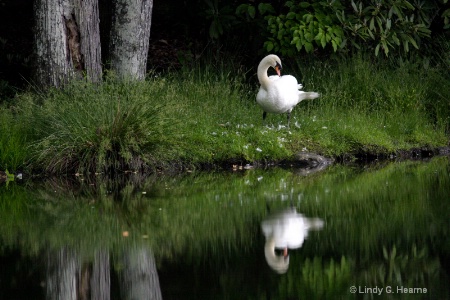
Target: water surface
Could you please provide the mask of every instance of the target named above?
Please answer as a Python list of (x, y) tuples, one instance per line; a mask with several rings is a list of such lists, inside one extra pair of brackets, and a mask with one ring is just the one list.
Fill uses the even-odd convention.
[(115, 179), (77, 177), (25, 183), (11, 182), (0, 187), (0, 299), (328, 299), (449, 299), (449, 260), (450, 256), (449, 227), (450, 166), (448, 157), (438, 157), (426, 162), (409, 161), (370, 166), (352, 166), (334, 165), (317, 173), (296, 169), (258, 169), (223, 172), (193, 172), (175, 176), (159, 174), (145, 178), (132, 174)]

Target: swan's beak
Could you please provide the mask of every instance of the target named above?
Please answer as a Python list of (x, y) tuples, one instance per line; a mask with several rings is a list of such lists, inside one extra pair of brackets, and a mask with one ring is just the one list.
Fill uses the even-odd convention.
[(288, 256), (288, 248), (286, 248), (288, 247), (284, 248), (283, 255), (285, 258)]
[(281, 67), (278, 63), (275, 67), (276, 73), (279, 75), (277, 76), (281, 76)]

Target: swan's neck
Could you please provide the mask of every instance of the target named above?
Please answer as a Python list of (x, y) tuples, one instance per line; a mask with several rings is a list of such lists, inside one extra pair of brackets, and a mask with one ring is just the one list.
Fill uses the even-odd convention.
[(270, 82), (270, 80), (267, 74), (267, 72), (270, 66), (267, 64), (266, 60), (262, 60), (259, 65), (257, 71), (257, 73), (258, 79), (262, 87), (266, 90), (268, 89)]
[(286, 273), (288, 269), (289, 265), (289, 257), (279, 256), (276, 255), (275, 250), (275, 241), (274, 237), (268, 237), (266, 241), (264, 250), (265, 254), (265, 257), (268, 264), (272, 269), (281, 274)]

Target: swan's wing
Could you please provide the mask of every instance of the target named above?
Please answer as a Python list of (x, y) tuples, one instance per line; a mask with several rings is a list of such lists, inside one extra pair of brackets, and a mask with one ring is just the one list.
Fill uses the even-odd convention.
[(273, 75), (268, 77), (271, 81), (276, 81), (280, 79), (281, 77), (276, 75)]
[(264, 102), (266, 98), (267, 100), (268, 94), (267, 92), (261, 85), (260, 88), (257, 94), (257, 97), (256, 98), (258, 102)]
[(281, 76), (280, 79), (283, 83), (283, 84), (287, 85), (291, 87), (298, 87), (298, 83), (296, 78), (294, 76), (290, 75), (283, 75), (285, 76)]

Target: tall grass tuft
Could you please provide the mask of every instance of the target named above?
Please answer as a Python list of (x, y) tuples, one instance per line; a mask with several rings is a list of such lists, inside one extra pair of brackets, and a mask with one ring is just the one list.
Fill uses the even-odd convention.
[(164, 80), (153, 80), (142, 82), (124, 81), (120, 82), (110, 77), (102, 84), (98, 85), (88, 84), (84, 82), (74, 82), (63, 90), (53, 90), (43, 96), (43, 105), (36, 108), (34, 115), (35, 127), (39, 129), (36, 142), (32, 146), (35, 164), (48, 172), (66, 172), (77, 170), (81, 172), (96, 171), (123, 170), (127, 168), (138, 169), (159, 160), (164, 160), (164, 153), (157, 150), (162, 149), (166, 150), (171, 136), (175, 134), (174, 127), (176, 122), (171, 116), (171, 111), (176, 110), (178, 106), (173, 97), (167, 97), (170, 93), (170, 88)]
[(24, 167), (29, 157), (27, 148), (26, 129), (24, 122), (23, 117), (19, 115), (14, 115), (10, 109), (5, 107), (0, 107), (0, 170), (16, 171)]

